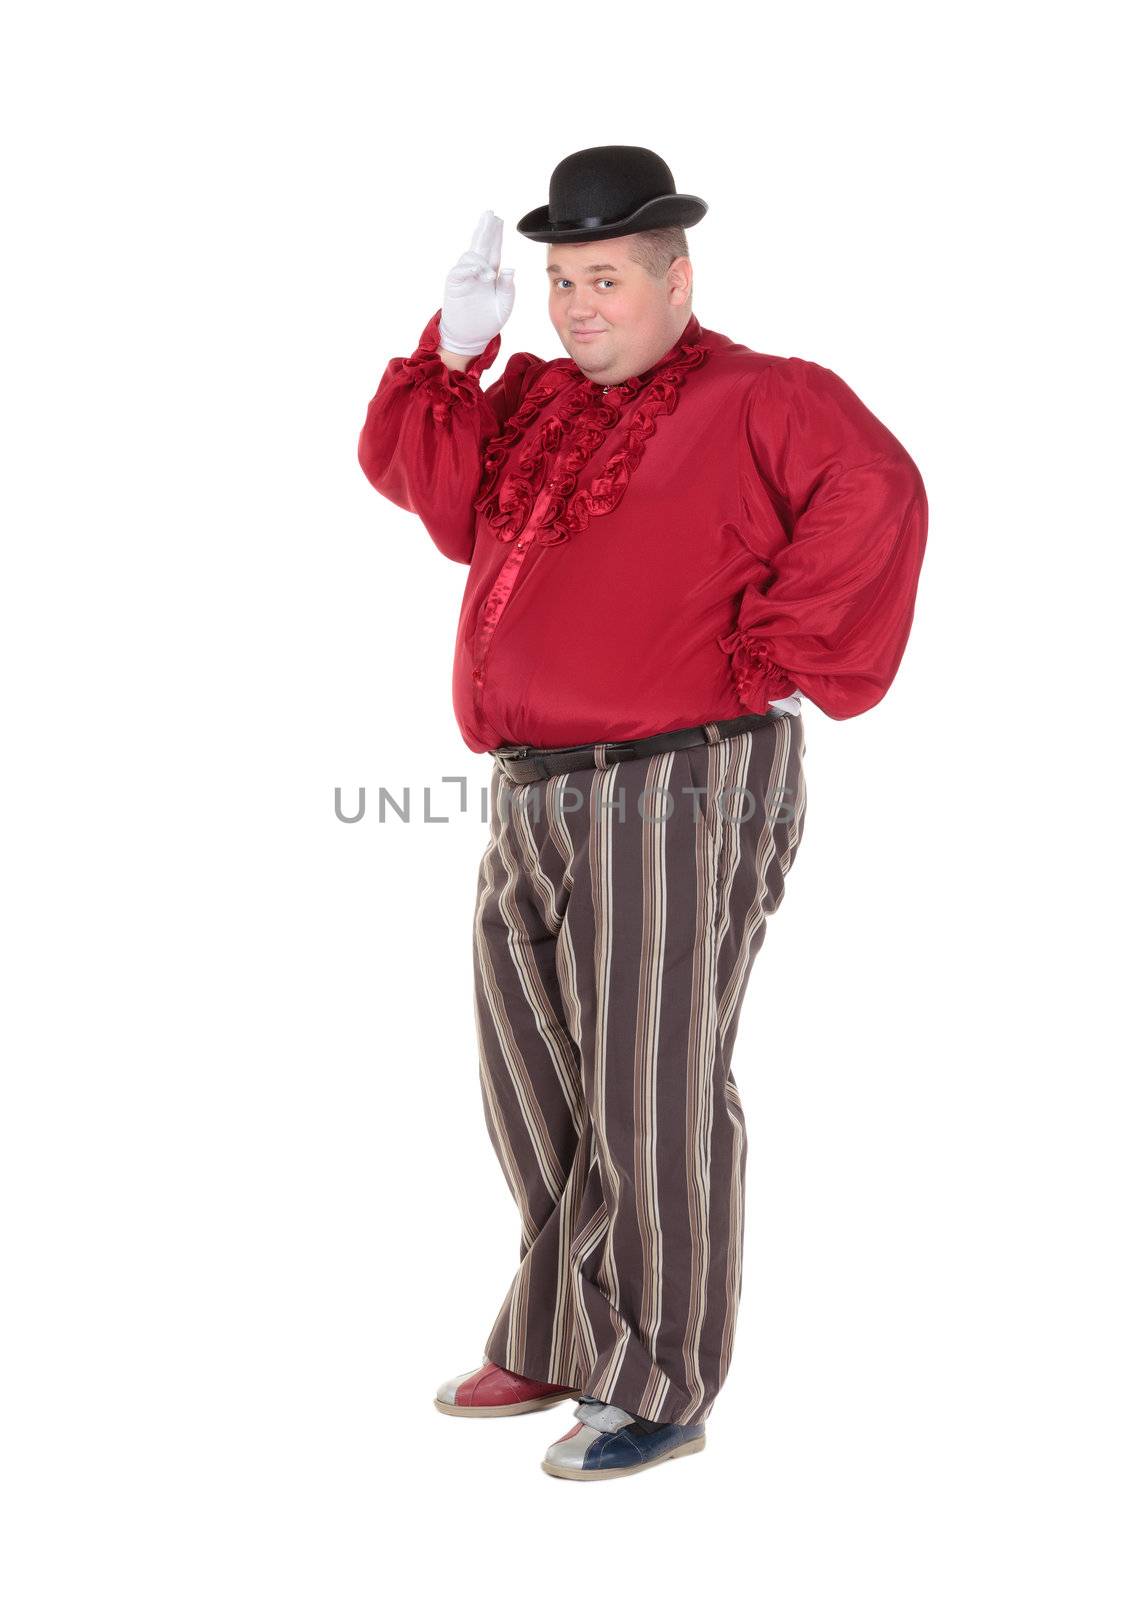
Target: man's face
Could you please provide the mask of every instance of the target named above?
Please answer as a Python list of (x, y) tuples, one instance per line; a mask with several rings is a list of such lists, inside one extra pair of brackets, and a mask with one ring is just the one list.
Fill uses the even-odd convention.
[(605, 384), (621, 382), (653, 365), (676, 341), (689, 316), (690, 263), (686, 257), (677, 258), (665, 279), (655, 278), (629, 256), (629, 235), (604, 240), (548, 245), (549, 315), (566, 351), (587, 376)]

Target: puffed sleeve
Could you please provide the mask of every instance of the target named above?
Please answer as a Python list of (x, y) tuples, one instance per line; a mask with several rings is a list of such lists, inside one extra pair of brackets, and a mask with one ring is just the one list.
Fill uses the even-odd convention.
[(483, 448), (520, 402), (524, 386), (544, 362), (524, 351), (511, 356), (501, 379), (484, 390), (479, 375), (496, 360), (501, 340), (497, 334), (462, 372), (448, 367), (439, 355), (440, 308), (428, 320), (413, 355), (391, 359), (369, 405), (358, 443), (358, 460), (371, 485), (395, 504), (418, 515), (440, 551), (452, 560), (469, 564), (473, 551), (476, 513), (472, 503), (481, 477)]
[(751, 384), (746, 407), (740, 483), (747, 516), (758, 527), (771, 530), (768, 577), (742, 592), (734, 629), (718, 641), (728, 653), (739, 697), (746, 710), (764, 712), (771, 701), (800, 689), (834, 720), (867, 712), (884, 696), (898, 669), (910, 631), (927, 532), (927, 500), (920, 472), (901, 444), (834, 371), (792, 356), (774, 362)]

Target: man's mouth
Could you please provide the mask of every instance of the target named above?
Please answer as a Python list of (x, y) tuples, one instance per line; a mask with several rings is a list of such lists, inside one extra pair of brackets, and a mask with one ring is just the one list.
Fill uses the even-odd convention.
[(606, 330), (574, 330), (573, 335), (574, 338), (583, 340), (598, 336)]

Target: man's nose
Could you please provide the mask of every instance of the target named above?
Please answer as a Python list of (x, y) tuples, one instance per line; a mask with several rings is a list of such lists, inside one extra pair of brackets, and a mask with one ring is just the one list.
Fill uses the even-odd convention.
[(575, 323), (593, 320), (597, 313), (596, 301), (597, 295), (591, 284), (574, 284), (569, 298), (569, 312), (571, 321)]

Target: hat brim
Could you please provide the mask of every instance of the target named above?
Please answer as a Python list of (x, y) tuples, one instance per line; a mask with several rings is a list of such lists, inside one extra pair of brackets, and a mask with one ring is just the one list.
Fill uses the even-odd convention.
[(549, 243), (578, 242), (616, 237), (655, 228), (676, 225), (688, 228), (699, 222), (709, 209), (707, 203), (697, 196), (686, 193), (658, 197), (646, 203), (627, 217), (601, 227), (588, 228), (551, 226), (548, 203), (529, 212), (516, 224), (517, 231), (530, 240)]

